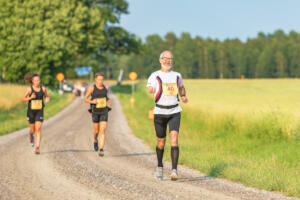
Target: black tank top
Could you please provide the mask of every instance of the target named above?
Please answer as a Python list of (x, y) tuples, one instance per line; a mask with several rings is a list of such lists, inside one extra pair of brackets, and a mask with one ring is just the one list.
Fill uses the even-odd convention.
[[(43, 102), (44, 93), (41, 85), (40, 87), (40, 91), (38, 91), (38, 92), (34, 90), (32, 86), (31, 87), (31, 92), (30, 97), (32, 93), (35, 93), (36, 97), (36, 98), (33, 99), (28, 102), (28, 109), (29, 111), (36, 110), (42, 110), (44, 107), (44, 100)], [(36, 104), (34, 106), (36, 107), (32, 107), (32, 104)], [(36, 102), (33, 102), (34, 101)]]
[(94, 89), (92, 94), (91, 95), (91, 100), (96, 99), (102, 99), (102, 101), (105, 100), (105, 104), (103, 108), (96, 108), (99, 107), (95, 104), (92, 104), (92, 112), (95, 113), (99, 113), (99, 114), (101, 113), (108, 112), (107, 105), (107, 90), (105, 86), (103, 85), (102, 87), (104, 88), (100, 89), (99, 89), (95, 86), (97, 85), (94, 85)]

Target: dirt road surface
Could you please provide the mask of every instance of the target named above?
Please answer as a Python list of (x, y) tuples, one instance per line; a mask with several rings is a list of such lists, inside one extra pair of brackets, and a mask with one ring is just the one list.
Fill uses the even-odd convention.
[(179, 179), (176, 183), (169, 179), (170, 163), (165, 163), (165, 179), (161, 181), (154, 179), (156, 160), (155, 154), (140, 140), (133, 135), (128, 125), (120, 104), (116, 96), (110, 95), (113, 102), (113, 109), (109, 114), (109, 123), (107, 131), (107, 140), (104, 157), (100, 157), (93, 150), (93, 142), (92, 135), (93, 131), (91, 117), (87, 110), (89, 106), (78, 97), (72, 104), (57, 115), (45, 122), (42, 129), (43, 135), (40, 155), (34, 155), (33, 148), (29, 144), (28, 128), (0, 137), (0, 200), (25, 199), (47, 199), (51, 200), (56, 199), (84, 200), (91, 199), (195, 199), (215, 200), (248, 199), (254, 200), (270, 199), (293, 199), (278, 193), (264, 191), (243, 186), (243, 185), (224, 180), (206, 176), (194, 170), (179, 166)]

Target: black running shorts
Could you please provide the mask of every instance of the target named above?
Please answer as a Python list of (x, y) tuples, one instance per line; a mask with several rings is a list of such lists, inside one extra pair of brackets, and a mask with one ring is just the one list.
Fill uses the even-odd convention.
[(100, 114), (94, 113), (92, 113), (92, 119), (93, 123), (99, 123), (101, 121), (108, 121), (108, 112), (105, 112)]
[(169, 125), (169, 132), (174, 131), (180, 132), (179, 131), (180, 126), (181, 112), (169, 115), (154, 114), (154, 124), (156, 132), (156, 136), (159, 138), (165, 138), (166, 136), (166, 131), (168, 123)]
[(30, 124), (34, 124), (37, 121), (43, 122), (44, 118), (44, 112), (43, 112), (44, 110), (42, 109), (40, 110), (33, 110), (27, 111), (27, 120), (28, 120)]

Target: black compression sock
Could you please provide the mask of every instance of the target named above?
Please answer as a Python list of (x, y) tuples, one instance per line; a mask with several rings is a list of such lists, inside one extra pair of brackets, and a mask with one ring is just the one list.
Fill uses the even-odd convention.
[(163, 167), (162, 159), (163, 160), (164, 149), (159, 149), (157, 146), (156, 149), (158, 163), (158, 167)]
[(177, 169), (178, 160), (179, 156), (179, 147), (177, 146), (172, 146), (171, 149), (171, 153), (172, 165), (172, 169)]

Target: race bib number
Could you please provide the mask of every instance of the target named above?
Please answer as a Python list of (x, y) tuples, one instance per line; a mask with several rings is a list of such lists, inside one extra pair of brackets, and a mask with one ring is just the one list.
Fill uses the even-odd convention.
[(42, 100), (31, 100), (31, 109), (34, 110), (38, 110), (42, 109)]
[(97, 98), (96, 101), (97, 101), (96, 108), (105, 108), (106, 106), (106, 97), (102, 98)]
[(178, 93), (178, 88), (176, 83), (163, 83), (163, 95), (166, 96), (176, 96)]

